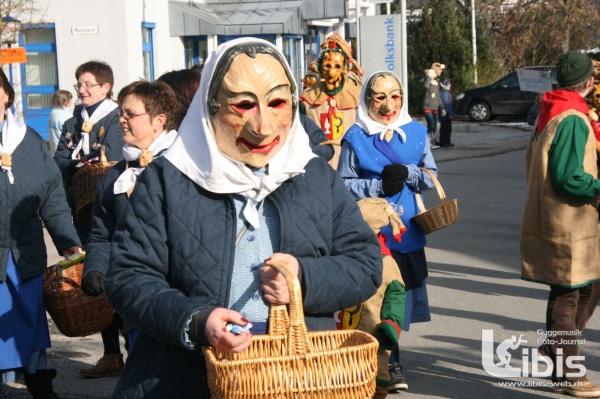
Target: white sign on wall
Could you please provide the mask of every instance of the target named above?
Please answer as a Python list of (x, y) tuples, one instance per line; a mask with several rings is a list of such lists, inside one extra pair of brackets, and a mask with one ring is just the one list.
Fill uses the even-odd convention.
[(401, 16), (398, 14), (390, 15), (364, 16), (359, 18), (360, 65), (362, 66), (365, 72), (365, 78), (378, 71), (387, 71), (395, 73), (402, 80), (401, 24)]
[(71, 30), (73, 35), (92, 34), (97, 34), (99, 33), (98, 28), (98, 26), (79, 26), (77, 27), (73, 26)]
[(533, 92), (544, 93), (552, 90), (552, 81), (551, 76), (549, 71), (544, 70), (519, 69), (517, 73), (519, 82), (520, 90)]

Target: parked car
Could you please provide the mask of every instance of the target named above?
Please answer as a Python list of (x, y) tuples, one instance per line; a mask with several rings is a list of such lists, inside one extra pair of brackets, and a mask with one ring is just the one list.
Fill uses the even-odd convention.
[[(532, 91), (522, 91), (519, 84), (518, 71), (514, 71), (494, 83), (490, 85), (472, 89), (458, 94), (455, 98), (455, 113), (458, 115), (468, 115), (472, 121), (483, 122), (497, 116), (513, 116), (519, 118), (525, 118), (536, 97), (536, 92)], [(533, 67), (526, 67), (522, 69), (546, 72), (551, 77), (552, 87), (555, 90), (557, 83), (555, 67), (551, 66), (535, 66)]]

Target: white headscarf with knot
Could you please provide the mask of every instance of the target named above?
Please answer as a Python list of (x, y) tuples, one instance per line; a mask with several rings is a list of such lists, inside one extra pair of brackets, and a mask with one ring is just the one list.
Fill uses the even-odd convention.
[[(359, 99), (359, 104), (356, 123), (365, 131), (367, 135), (372, 135), (379, 134), (381, 140), (383, 140), (386, 131), (390, 130), (396, 133), (398, 133), (404, 142), (406, 141), (406, 134), (401, 128), (401, 126), (413, 121), (407, 111), (407, 104), (403, 87), (400, 81), (396, 75), (390, 72), (384, 71), (379, 71), (372, 74), (363, 85), (361, 91)], [(384, 72), (387, 76), (392, 75), (398, 83), (402, 93), (402, 106), (397, 119), (393, 122), (387, 125), (382, 124), (373, 120), (369, 115), (369, 105), (365, 101), (365, 93), (369, 86), (373, 86), (371, 80), (373, 76)]]
[[(26, 133), (27, 127), (22, 121), (16, 119), (10, 109), (8, 107), (5, 112), (6, 121), (2, 129), (2, 141), (0, 144), (0, 153), (11, 155), (22, 141)], [(0, 159), (0, 164), (1, 168), (8, 176), (10, 184), (14, 184), (14, 176), (12, 172), (12, 165), (3, 165)]]
[[(298, 108), (296, 110), (287, 141), (268, 163), (268, 175), (258, 178), (246, 164), (232, 159), (220, 151), (216, 143), (215, 134), (209, 111), (208, 100), (208, 93), (217, 64), (227, 50), (234, 46), (253, 42), (265, 44), (280, 52), (274, 45), (261, 39), (253, 38), (240, 38), (221, 44), (208, 58), (202, 73), (200, 86), (180, 127), (178, 137), (164, 156), (179, 170), (197, 184), (210, 192), (226, 194), (240, 194), (246, 198), (243, 214), (247, 221), (255, 228), (259, 228), (259, 219), (256, 205), (288, 179), (304, 172), (305, 165), (315, 156), (310, 149), (308, 136), (299, 121)], [(289, 66), (285, 63), (283, 67), (291, 74)], [(297, 91), (293, 95), (296, 100), (298, 96)]]

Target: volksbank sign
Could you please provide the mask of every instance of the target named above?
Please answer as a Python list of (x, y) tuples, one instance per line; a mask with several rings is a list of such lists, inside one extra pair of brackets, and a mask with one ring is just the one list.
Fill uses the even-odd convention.
[(391, 15), (364, 16), (359, 18), (360, 63), (365, 71), (365, 78), (377, 71), (388, 71), (393, 72), (402, 79), (402, 59), (400, 30), (401, 28), (401, 17), (398, 13)]

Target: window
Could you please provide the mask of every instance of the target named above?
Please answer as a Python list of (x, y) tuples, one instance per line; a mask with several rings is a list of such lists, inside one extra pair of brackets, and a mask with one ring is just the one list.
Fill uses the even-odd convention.
[(153, 49), (153, 29), (155, 28), (155, 24), (153, 23), (142, 22), (142, 43), (143, 65), (144, 70), (143, 73), (144, 78), (149, 81), (154, 81), (154, 72)]
[(190, 68), (196, 65), (201, 65), (205, 62), (208, 55), (207, 44), (207, 36), (189, 36), (184, 39), (185, 57), (185, 62), (186, 68)]
[(301, 46), (302, 36), (283, 36), (282, 39), (283, 54), (285, 55), (286, 59), (292, 70), (292, 73), (299, 87), (299, 91), (301, 91), (302, 86), (301, 82), (303, 78), (302, 73), (302, 65), (303, 59), (301, 51)]

